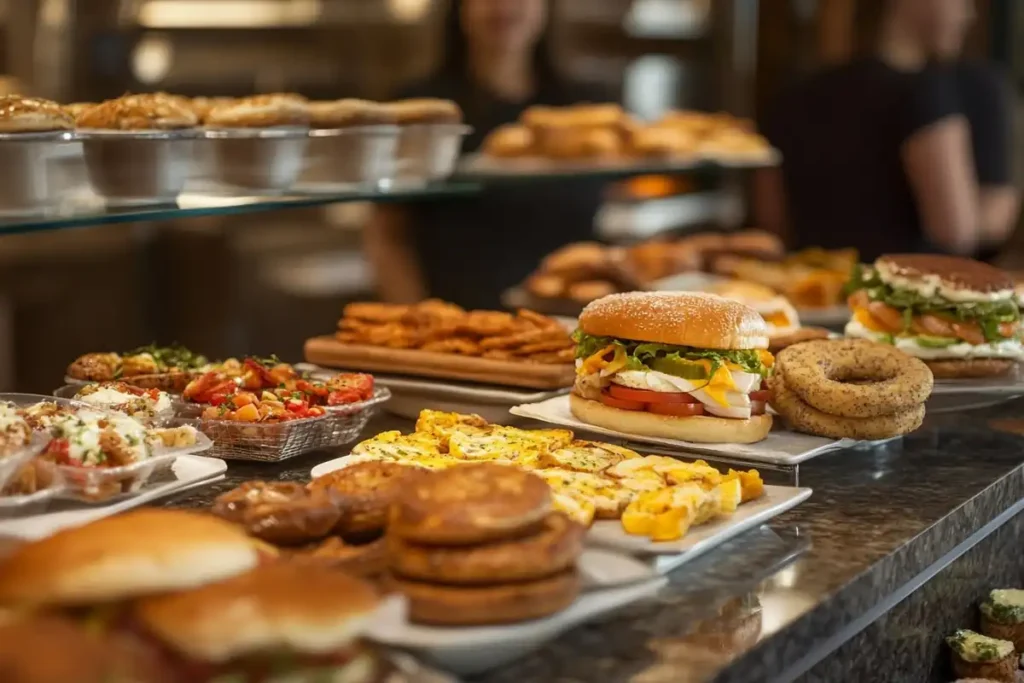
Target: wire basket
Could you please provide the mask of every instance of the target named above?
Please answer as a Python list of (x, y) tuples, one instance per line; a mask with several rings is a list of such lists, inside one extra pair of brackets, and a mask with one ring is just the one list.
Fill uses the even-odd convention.
[(213, 440), (214, 446), (208, 455), (227, 460), (240, 460), (270, 462), (279, 462), (308, 452), (341, 446), (356, 440), (380, 405), (390, 399), (392, 393), (385, 387), (375, 387), (373, 397), (366, 401), (338, 406), (326, 407), (327, 413), (321, 416), (275, 423), (250, 423), (227, 420), (201, 419), (188, 421)]

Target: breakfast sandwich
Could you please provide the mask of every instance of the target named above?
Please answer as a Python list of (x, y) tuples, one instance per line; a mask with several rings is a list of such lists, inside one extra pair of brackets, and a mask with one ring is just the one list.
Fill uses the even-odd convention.
[(749, 307), (713, 294), (677, 292), (635, 292), (606, 297), (586, 306), (580, 317), (576, 338), (577, 378), (569, 401), (573, 415), (584, 422), (620, 432), (706, 443), (751, 443), (763, 440), (771, 429), (772, 417), (765, 412), (769, 394), (762, 385), (775, 360), (768, 350), (768, 329), (765, 320)]
[(344, 681), (348, 683), (369, 683), (382, 678), (381, 662), (373, 651), (360, 640), (380, 606), (380, 599), (373, 587), (361, 580), (322, 566), (284, 562), (264, 565), (248, 573), (188, 591), (142, 599), (133, 606), (131, 617), (148, 645), (163, 653), (169, 671), (180, 672), (180, 680), (210, 683), (229, 680), (250, 681)]
[(801, 327), (797, 311), (787, 298), (766, 286), (752, 282), (740, 280), (727, 280), (712, 286), (709, 291), (722, 297), (743, 303), (756, 311), (765, 320), (769, 337), (780, 337), (792, 334)]
[(846, 336), (870, 339), (890, 344), (910, 355), (924, 360), (937, 378), (961, 378), (994, 376), (1008, 373), (1024, 355), (1020, 334), (1020, 304), (1013, 279), (995, 267), (969, 259), (942, 255), (899, 254), (882, 256), (872, 265), (856, 269), (848, 288), (852, 291), (848, 301), (854, 315), (845, 328)]

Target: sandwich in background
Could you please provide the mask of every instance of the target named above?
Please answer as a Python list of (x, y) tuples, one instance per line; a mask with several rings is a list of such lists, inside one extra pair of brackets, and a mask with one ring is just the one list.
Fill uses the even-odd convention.
[(739, 280), (729, 280), (710, 286), (710, 292), (749, 306), (763, 317), (768, 328), (769, 342), (769, 349), (773, 354), (789, 346), (806, 341), (829, 338), (830, 333), (827, 329), (819, 327), (805, 327), (801, 325), (797, 311), (787, 299), (770, 288), (756, 283)]
[(847, 336), (885, 342), (926, 362), (936, 378), (975, 378), (1003, 375), (1012, 370), (1024, 355), (1020, 337), (1020, 304), (1013, 279), (1009, 275), (990, 265), (964, 258), (939, 255), (897, 254), (881, 256), (873, 265), (856, 268), (848, 289), (852, 291), (848, 300), (854, 315), (844, 329)]

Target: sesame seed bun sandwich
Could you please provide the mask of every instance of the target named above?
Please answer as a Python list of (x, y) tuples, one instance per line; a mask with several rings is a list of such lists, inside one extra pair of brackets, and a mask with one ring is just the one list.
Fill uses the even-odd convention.
[(589, 304), (582, 312), (576, 334), (577, 377), (570, 399), (571, 412), (583, 422), (625, 433), (707, 443), (753, 443), (764, 439), (771, 429), (772, 417), (765, 412), (769, 394), (761, 384), (775, 362), (768, 348), (768, 330), (764, 319), (749, 307), (713, 294), (678, 292), (636, 292), (609, 296)]
[(152, 645), (161, 652), (167, 668), (177, 673), (181, 683), (212, 683), (226, 680), (259, 681), (266, 683), (366, 683), (382, 679), (382, 660), (360, 640), (381, 605), (376, 590), (365, 582), (328, 568), (284, 562), (264, 565), (248, 573), (193, 590), (139, 600), (133, 608), (133, 619)]
[(241, 528), (209, 515), (178, 510), (142, 509), (61, 531), (47, 538), (18, 547), (0, 563), (0, 605), (20, 616), (51, 614), (68, 619), (89, 633), (98, 636), (132, 639), (133, 627), (127, 618), (131, 602), (143, 596), (188, 589), (249, 571), (260, 562), (260, 552)]
[(1007, 274), (989, 265), (968, 259), (941, 255), (897, 254), (882, 256), (872, 265), (856, 269), (848, 288), (852, 291), (848, 301), (854, 315), (845, 328), (846, 335), (889, 343), (927, 363), (936, 378), (971, 378), (995, 376), (1009, 372), (1024, 355), (1020, 334), (1020, 303), (1013, 279)]
[(11, 618), (0, 623), (0, 679), (8, 683), (55, 683), (59, 682), (92, 683), (174, 683), (159, 666), (159, 662), (126, 641), (91, 633), (72, 620), (56, 616), (26, 616)]

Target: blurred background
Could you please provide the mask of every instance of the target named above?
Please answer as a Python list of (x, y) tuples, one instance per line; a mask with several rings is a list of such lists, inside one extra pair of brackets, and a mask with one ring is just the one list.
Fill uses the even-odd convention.
[[(375, 296), (373, 279), (362, 249), (362, 232), (374, 210), (368, 203), (348, 203), (316, 208), (49, 231), (0, 237), (0, 388), (46, 392), (59, 384), (66, 363), (83, 352), (126, 349), (152, 341), (184, 343), (211, 356), (272, 352), (297, 361), (305, 338), (332, 330), (344, 302)], [(95, 101), (131, 91), (160, 90), (194, 96), (238, 96), (258, 92), (294, 91), (315, 99), (350, 97), (383, 99), (435, 70), (445, 52), (447, 0), (4, 0), (0, 2), (0, 66), (6, 89), (67, 101)], [(848, 59), (865, 34), (855, 0), (551, 0), (550, 49), (558, 70), (617, 99), (627, 110), (650, 120), (672, 108), (693, 108), (755, 118), (791, 80), (826, 65)], [(637, 178), (607, 189), (594, 229), (606, 241), (630, 243), (661, 233), (751, 225), (748, 179), (741, 175), (717, 178)], [(1003, 64), (1020, 98), (1024, 60), (1014, 38), (1024, 27), (1024, 2), (978, 0), (966, 53)], [(1013, 267), (1022, 255), (1013, 238), (999, 258)]]

